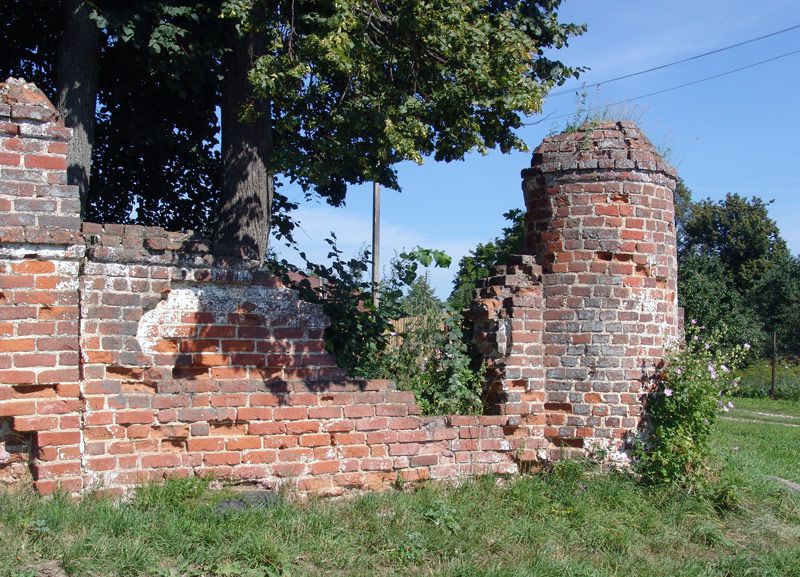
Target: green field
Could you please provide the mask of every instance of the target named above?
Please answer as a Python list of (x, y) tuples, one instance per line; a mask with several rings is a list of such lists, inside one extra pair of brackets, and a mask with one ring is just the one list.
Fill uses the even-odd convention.
[(800, 577), (800, 494), (767, 477), (800, 482), (800, 416), (800, 403), (735, 399), (737, 408), (718, 423), (714, 441), (715, 457), (724, 469), (718, 482), (702, 494), (638, 485), (629, 475), (600, 473), (577, 463), (562, 464), (549, 473), (513, 479), (482, 478), (452, 486), (431, 484), (408, 490), (337, 500), (319, 500), (300, 505), (285, 501), (255, 508), (222, 511), (218, 505), (231, 494), (207, 489), (203, 482), (177, 482), (142, 488), (129, 503), (119, 504), (90, 496), (77, 503), (65, 498), (42, 499), (29, 494), (0, 494), (0, 576), (36, 576), (33, 565), (44, 560), (53, 561), (69, 575), (115, 576), (150, 575), (250, 577), (270, 575), (314, 576), (433, 575), (454, 577), (605, 576), (751, 576)]
[(740, 471), (751, 479), (758, 479), (764, 476), (776, 476), (800, 484), (800, 402), (782, 401), (772, 401), (768, 399), (749, 399), (739, 398), (733, 400), (736, 408), (723, 416), (718, 424), (713, 446), (727, 459), (731, 469)]

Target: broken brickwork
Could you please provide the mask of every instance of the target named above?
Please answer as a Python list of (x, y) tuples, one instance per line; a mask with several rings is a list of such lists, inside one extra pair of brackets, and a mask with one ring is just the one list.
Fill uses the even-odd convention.
[(677, 267), (673, 196), (677, 173), (663, 162), (648, 139), (631, 122), (608, 122), (547, 138), (535, 151), (531, 168), (523, 171), (523, 188), (527, 210), (525, 220), (527, 257), (514, 257), (508, 267), (499, 267), (498, 274), (511, 270), (518, 274), (486, 280), (473, 309), (482, 326), (497, 327), (495, 332), (485, 329), (478, 335), (492, 365), (502, 367), (494, 373), (493, 387), (514, 407), (522, 401), (527, 420), (540, 425), (539, 458), (554, 458), (566, 448), (625, 461), (627, 446), (639, 427), (642, 410), (642, 395), (670, 345), (678, 338), (680, 316), (677, 304)]
[[(298, 492), (333, 495), (352, 490), (383, 488), (399, 480), (448, 479), (483, 473), (515, 473), (524, 465), (557, 456), (563, 448), (591, 449), (601, 441), (614, 450), (638, 423), (641, 384), (661, 357), (666, 339), (674, 335), (674, 233), (671, 228), (671, 172), (658, 165), (639, 165), (631, 155), (651, 151), (632, 125), (620, 125), (545, 141), (525, 179), (530, 254), (514, 257), (482, 284), (475, 307), (477, 339), (489, 366), (486, 416), (423, 417), (409, 392), (397, 391), (391, 382), (348, 378), (324, 349), (324, 331), (329, 323), (319, 306), (301, 301), (297, 293), (249, 262), (214, 258), (204, 240), (189, 232), (168, 232), (160, 228), (79, 222), (77, 189), (66, 184), (66, 148), (70, 135), (48, 100), (32, 85), (11, 79), (0, 90), (0, 483), (16, 484), (29, 477), (41, 492), (104, 490), (118, 495), (138, 483), (172, 477), (203, 475), (273, 487), (286, 484)], [(591, 156), (610, 151), (633, 163), (632, 167), (571, 166), (565, 156)]]

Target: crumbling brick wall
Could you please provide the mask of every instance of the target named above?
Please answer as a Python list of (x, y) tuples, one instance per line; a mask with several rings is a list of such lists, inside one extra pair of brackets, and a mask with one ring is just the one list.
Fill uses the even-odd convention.
[[(214, 258), (204, 240), (190, 232), (169, 232), (159, 228), (79, 222), (77, 189), (66, 184), (66, 147), (70, 134), (47, 99), (32, 85), (11, 79), (0, 87), (0, 458), (0, 482), (15, 484), (28, 474), (41, 492), (102, 490), (117, 494), (138, 483), (170, 477), (200, 475), (294, 488), (297, 492), (336, 495), (350, 490), (380, 488), (402, 480), (443, 479), (483, 473), (515, 473), (525, 464), (556, 456), (562, 446), (590, 449), (594, 439), (619, 439), (634, 429), (640, 406), (634, 382), (640, 378), (639, 360), (650, 366), (661, 358), (664, 340), (673, 333), (674, 255), (669, 174), (653, 188), (626, 189), (644, 182), (618, 173), (580, 167), (567, 174), (536, 157), (532, 172), (526, 174), (530, 255), (515, 256), (480, 287), (475, 305), (476, 335), (489, 366), (487, 415), (423, 417), (410, 392), (397, 391), (391, 382), (348, 378), (325, 350), (324, 331), (329, 322), (318, 305), (308, 303), (251, 262)], [(618, 244), (603, 236), (603, 246), (590, 247), (595, 230), (616, 230), (616, 220), (596, 224), (580, 211), (603, 211), (622, 204), (632, 215), (594, 214), (593, 218), (621, 218)], [(620, 125), (616, 129), (629, 155), (635, 128)], [(569, 268), (582, 260), (591, 280), (571, 276)], [(629, 174), (653, 177), (662, 169), (657, 166)], [(584, 242), (571, 230), (576, 217)], [(544, 144), (561, 150), (558, 136)], [(582, 136), (589, 143), (599, 142), (594, 132)]]
[[(541, 286), (531, 293), (541, 308), (533, 336), (517, 317), (531, 318), (531, 313), (513, 293), (521, 286), (517, 280), (497, 283), (490, 279), (479, 292), (474, 314), (484, 326), (497, 327), (503, 338), (492, 338), (491, 328), (478, 334), (492, 364), (496, 356), (504, 357), (504, 370), (494, 372), (494, 387), (508, 394), (535, 399), (536, 403), (522, 409), (532, 413), (526, 419), (542, 424), (536, 444), (539, 459), (557, 458), (565, 449), (602, 455), (613, 460), (626, 461), (628, 444), (640, 427), (643, 393), (679, 332), (680, 316), (677, 304), (677, 266), (673, 195), (677, 173), (663, 162), (648, 139), (631, 122), (607, 122), (546, 138), (534, 153), (532, 167), (523, 172), (523, 188), (527, 210), (525, 220), (527, 258), (541, 266), (528, 275), (528, 286), (538, 277)], [(540, 371), (527, 370), (534, 378), (520, 381), (518, 365), (531, 357), (535, 353)], [(504, 305), (491, 304), (493, 294), (499, 295)], [(525, 257), (513, 257), (516, 266)]]

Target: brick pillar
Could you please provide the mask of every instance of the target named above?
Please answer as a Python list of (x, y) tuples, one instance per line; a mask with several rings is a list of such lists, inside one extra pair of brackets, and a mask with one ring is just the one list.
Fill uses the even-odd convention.
[(545, 398), (543, 355), (543, 299), (540, 268), (529, 255), (512, 255), (506, 264), (495, 266), (492, 276), (482, 281), (476, 290), (470, 313), (473, 324), (473, 342), (485, 361), (487, 370), (484, 397), (486, 414), (508, 416), (505, 434), (514, 450), (516, 460), (526, 462), (538, 460), (539, 451), (543, 448), (543, 405)]
[(606, 122), (590, 128), (546, 138), (535, 151), (531, 168), (523, 171), (526, 218), (526, 248), (543, 268), (544, 319), (545, 411), (547, 426), (543, 429), (554, 459), (565, 448), (578, 448), (590, 452), (601, 451), (613, 459), (625, 460), (625, 441), (639, 426), (643, 388), (663, 358), (665, 348), (678, 334), (676, 239), (675, 235), (673, 193), (676, 182), (676, 171), (665, 164), (647, 138), (631, 122)]
[(43, 492), (51, 492), (60, 486), (65, 491), (81, 491), (81, 404), (79, 378), (78, 327), (78, 274), (83, 245), (80, 235), (78, 188), (66, 185), (66, 151), (71, 132), (58, 117), (56, 110), (40, 90), (21, 80), (10, 79), (0, 85), (0, 483), (15, 483), (29, 466), (38, 489)]

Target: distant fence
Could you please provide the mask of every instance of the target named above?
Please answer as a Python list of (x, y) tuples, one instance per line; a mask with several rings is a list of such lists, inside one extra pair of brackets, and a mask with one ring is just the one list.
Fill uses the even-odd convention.
[[(410, 316), (408, 317), (402, 317), (392, 321), (393, 329), (392, 331), (388, 333), (389, 339), (388, 347), (391, 351), (401, 347), (404, 339), (404, 334), (409, 331), (414, 329), (416, 324), (417, 324), (425, 317), (417, 316)], [(438, 322), (438, 328), (443, 331), (445, 330), (445, 325), (443, 321)]]

